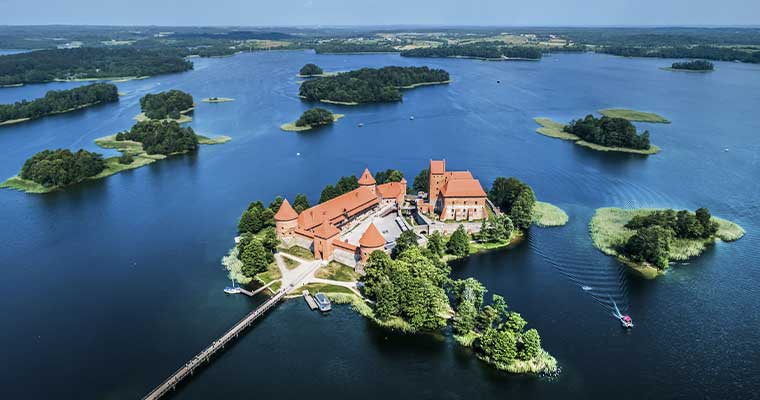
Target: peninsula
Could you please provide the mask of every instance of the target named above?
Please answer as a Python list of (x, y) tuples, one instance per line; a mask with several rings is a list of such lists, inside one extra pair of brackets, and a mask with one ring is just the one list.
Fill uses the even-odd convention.
[(146, 121), (135, 124), (130, 130), (94, 140), (96, 144), (105, 149), (115, 149), (123, 155), (106, 158), (101, 154), (80, 150), (74, 154), (68, 149), (45, 150), (34, 155), (25, 162), (19, 174), (0, 184), (0, 188), (8, 188), (36, 194), (48, 193), (87, 180), (101, 179), (125, 170), (138, 168), (173, 155), (183, 154), (197, 150), (199, 144), (220, 144), (231, 140), (226, 135), (213, 139), (195, 134), (192, 128), (182, 128), (177, 122), (157, 121)]
[(260, 200), (250, 204), (239, 220), (237, 244), (222, 261), (232, 278), (242, 283), (256, 281), (276, 292), (280, 287), (288, 287), (295, 298), (304, 289), (323, 292), (339, 303), (349, 303), (356, 311), (380, 326), (408, 333), (440, 332), (451, 323), (457, 342), (473, 350), (478, 357), (496, 368), (513, 373), (554, 373), (557, 369), (557, 361), (542, 348), (539, 333), (534, 329), (526, 329), (527, 322), (517, 312), (508, 309), (504, 297), (494, 294), (489, 304), (483, 300), (487, 289), (475, 279), (451, 280), (448, 260), (509, 244), (535, 221), (541, 221), (544, 226), (557, 226), (567, 222), (567, 215), (561, 210), (546, 203), (537, 204), (531, 187), (515, 178), (497, 178), (488, 194), (469, 171), (447, 171), (444, 160), (431, 160), (428, 168), (415, 178), (413, 190), (425, 186), (426, 192), (410, 198), (406, 180), (399, 170), (380, 171), (373, 176), (366, 168), (360, 177), (345, 176), (322, 191), (319, 204), (311, 207), (306, 196), (299, 194), (292, 204), (279, 196), (266, 207)]
[(285, 131), (289, 131), (300, 132), (332, 124), (346, 115), (342, 114), (335, 114), (330, 111), (323, 108), (316, 107), (305, 111), (296, 122), (283, 124), (280, 128)]
[(701, 254), (707, 246), (719, 239), (725, 242), (737, 241), (746, 233), (738, 224), (711, 215), (709, 209), (701, 208), (693, 213), (687, 210), (677, 211), (670, 209), (637, 209), (599, 208), (592, 218), (589, 226), (590, 234), (595, 246), (605, 254), (614, 256), (646, 278), (652, 279), (662, 274), (669, 266), (669, 262), (675, 260), (683, 261)]
[[(533, 118), (541, 127), (535, 131), (546, 136), (572, 141), (578, 145), (590, 148), (599, 151), (610, 151), (631, 153), (647, 155), (654, 154), (660, 151), (659, 147), (651, 144), (648, 131), (638, 134), (634, 125), (626, 118), (604, 116), (598, 119), (589, 114), (585, 118), (572, 121), (567, 125), (552, 120), (548, 118)], [(615, 111), (603, 110), (610, 114)]]
[(173, 52), (158, 51), (127, 48), (116, 49), (96, 47), (84, 47), (71, 49), (57, 49), (43, 50), (0, 56), (0, 86), (50, 82), (58, 80), (68, 81), (86, 79), (119, 79), (125, 77), (141, 77), (186, 71), (193, 68), (193, 64)]
[(47, 92), (44, 97), (29, 101), (24, 100), (13, 104), (0, 104), (0, 125), (8, 125), (33, 120), (47, 116), (65, 113), (93, 106), (100, 103), (117, 102), (119, 98), (117, 87), (113, 84), (97, 83), (86, 86), (78, 87), (73, 89), (56, 91), (52, 90)]
[(418, 86), (449, 83), (450, 79), (448, 72), (438, 69), (431, 69), (427, 67), (399, 67), (391, 66), (378, 69), (368, 68), (332, 75), (305, 81), (300, 85), (299, 96), (304, 100), (346, 105), (355, 105), (363, 103), (384, 102), (393, 102), (402, 100), (402, 89), (410, 89)]

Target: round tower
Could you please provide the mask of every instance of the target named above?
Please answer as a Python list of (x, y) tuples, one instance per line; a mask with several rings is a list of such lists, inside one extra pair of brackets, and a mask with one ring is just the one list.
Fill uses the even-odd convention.
[(274, 217), (277, 237), (280, 239), (291, 237), (298, 224), (297, 220), (298, 214), (291, 206), (287, 199), (285, 199)]
[(376, 194), (376, 181), (370, 172), (366, 167), (358, 181), (360, 187), (369, 187), (372, 191), (372, 192)]
[(386, 242), (385, 239), (373, 223), (371, 223), (360, 239), (359, 243), (360, 245), (360, 250), (361, 262), (365, 263), (371, 253), (377, 250), (383, 250)]

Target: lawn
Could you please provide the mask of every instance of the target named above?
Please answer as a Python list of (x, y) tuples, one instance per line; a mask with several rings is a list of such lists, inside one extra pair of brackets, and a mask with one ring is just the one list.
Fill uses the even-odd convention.
[(569, 219), (568, 215), (560, 208), (549, 203), (538, 201), (534, 204), (533, 213), (533, 223), (540, 227), (556, 227), (565, 225)]
[(326, 293), (327, 294), (331, 293), (348, 294), (354, 294), (354, 292), (348, 288), (340, 286), (328, 284), (320, 283), (311, 283), (306, 285), (299, 287), (293, 290), (300, 293), (304, 290), (308, 290), (310, 294), (315, 294), (318, 292)]
[(343, 264), (339, 263), (335, 261), (331, 261), (327, 266), (322, 267), (316, 271), (315, 277), (319, 278), (347, 282), (353, 282), (358, 280), (361, 275), (352, 268)]
[(296, 268), (300, 265), (300, 263), (290, 258), (286, 257), (281, 257), (285, 265), (288, 270), (292, 270)]
[(295, 245), (297, 246), (292, 246), (288, 248), (281, 247), (277, 249), (282, 252), (290, 255), (308, 260), (314, 260), (314, 256), (311, 250), (302, 247)]

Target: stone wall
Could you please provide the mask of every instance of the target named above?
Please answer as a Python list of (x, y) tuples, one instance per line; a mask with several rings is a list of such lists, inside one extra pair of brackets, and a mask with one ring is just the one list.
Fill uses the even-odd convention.
[(356, 268), (359, 261), (359, 258), (353, 253), (338, 247), (335, 247), (333, 254), (333, 259), (336, 261), (351, 267)]

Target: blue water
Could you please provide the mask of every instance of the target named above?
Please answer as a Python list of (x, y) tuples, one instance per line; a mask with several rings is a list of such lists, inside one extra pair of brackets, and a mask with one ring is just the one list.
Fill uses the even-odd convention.
[[(570, 224), (558, 229), (532, 229), (526, 241), (513, 249), (479, 255), (454, 265), (454, 275), (478, 277), (541, 332), (544, 347), (557, 357), (563, 371), (555, 378), (512, 377), (495, 371), (446, 338), (400, 336), (376, 328), (346, 307), (338, 306), (326, 318), (309, 311), (301, 301), (286, 302), (257, 324), (231, 348), (176, 393), (176, 399), (233, 396), (370, 398), (585, 398), (750, 398), (758, 394), (760, 305), (758, 255), (760, 148), (760, 66), (718, 62), (711, 74), (674, 73), (657, 69), (671, 60), (629, 59), (590, 54), (556, 55), (535, 63), (402, 58), (397, 55), (320, 55), (299, 51), (246, 54), (220, 59), (194, 59), (194, 71), (117, 84), (126, 95), (119, 102), (0, 129), (0, 178), (15, 175), (25, 159), (46, 147), (101, 151), (92, 140), (131, 127), (142, 95), (168, 89), (186, 90), (197, 99), (213, 96), (236, 98), (235, 103), (198, 104), (191, 126), (200, 134), (232, 136), (228, 144), (202, 147), (196, 155), (175, 157), (138, 169), (43, 196), (0, 190), (0, 294), (2, 361), (0, 395), (4, 398), (136, 398), (148, 391), (262, 300), (223, 294), (228, 281), (219, 261), (231, 246), (239, 214), (249, 201), (305, 192), (315, 202), (321, 189), (342, 175), (398, 167), (411, 179), (432, 158), (445, 158), (451, 169), (469, 169), (487, 185), (497, 176), (516, 176), (532, 185), (540, 199), (562, 206), (570, 216)], [(593, 248), (586, 227), (596, 207), (709, 207), (714, 214), (740, 223), (749, 233), (737, 243), (718, 244), (687, 265), (677, 265), (657, 281), (644, 281)], [(330, 71), (389, 65), (427, 65), (449, 70), (453, 84), (408, 90), (402, 103), (353, 107), (329, 106), (347, 116), (332, 127), (305, 134), (281, 132), (278, 125), (293, 120), (311, 105), (298, 100), (296, 70), (311, 61)], [(536, 134), (532, 117), (545, 116), (564, 121), (610, 106), (658, 112), (673, 124), (639, 124), (664, 151), (651, 157), (602, 153)], [(48, 90), (76, 87), (81, 83), (55, 83), (0, 90), (0, 103), (36, 98)], [(633, 316), (637, 328), (625, 333), (609, 315), (609, 297)]]

